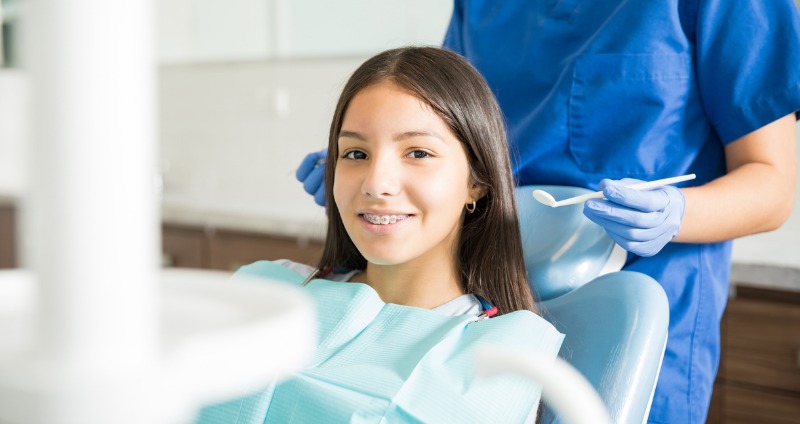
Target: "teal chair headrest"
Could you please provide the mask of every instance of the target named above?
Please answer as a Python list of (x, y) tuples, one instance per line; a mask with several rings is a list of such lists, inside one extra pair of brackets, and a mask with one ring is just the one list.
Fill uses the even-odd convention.
[(592, 222), (584, 216), (582, 204), (552, 208), (541, 204), (532, 197), (532, 190), (541, 189), (550, 193), (558, 200), (591, 192), (583, 188), (563, 186), (522, 186), (515, 190), (526, 269), (534, 296), (538, 295), (537, 300), (548, 300), (565, 294), (603, 274), (621, 270), (627, 255), (625, 251), (614, 243), (603, 228)]

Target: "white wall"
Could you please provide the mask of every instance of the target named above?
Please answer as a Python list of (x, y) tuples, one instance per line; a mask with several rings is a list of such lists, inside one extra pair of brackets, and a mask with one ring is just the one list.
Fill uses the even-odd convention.
[(7, 196), (14, 196), (21, 192), (25, 184), (25, 144), (28, 134), (26, 125), (29, 90), (27, 77), (22, 71), (11, 69), (0, 69), (0, 197)]
[(158, 7), (159, 56), (162, 63), (186, 63), (252, 60), (280, 58), (365, 57), (392, 47), (411, 43), (439, 45), (443, 39), (453, 4), (452, 0), (344, 0), (329, 1), (308, 0), (159, 0)]
[[(800, 172), (798, 172), (794, 208), (792, 214), (785, 224), (777, 231), (749, 236), (738, 239), (734, 242), (733, 257), (734, 262), (750, 264), (756, 264), (800, 267)], [(797, 136), (797, 163), (800, 164), (800, 123), (796, 126)]]
[(161, 73), (160, 111), (162, 151), (162, 171), (165, 201), (204, 209), (210, 213), (244, 216), (257, 213), (293, 225), (305, 222), (319, 225), (324, 219), (323, 209), (315, 205), (295, 178), (295, 169), (306, 154), (327, 147), (328, 129), (338, 95), (350, 74), (364, 59), (351, 59), (262, 61), (220, 65), (192, 65), (163, 67)]
[(269, 56), (272, 52), (271, 47), (274, 42), (269, 27), (274, 17), (268, 0), (233, 0), (229, 1), (207, 0), (161, 0), (156, 3), (157, 7), (158, 54), (160, 61), (173, 63), (236, 60), (261, 59)]

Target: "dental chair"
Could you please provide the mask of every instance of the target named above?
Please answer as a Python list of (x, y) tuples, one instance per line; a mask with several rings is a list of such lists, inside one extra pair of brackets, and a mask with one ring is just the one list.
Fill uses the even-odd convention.
[[(583, 204), (553, 208), (538, 203), (532, 196), (533, 189), (543, 189), (560, 199), (588, 193), (587, 189), (562, 186), (525, 186), (515, 189), (527, 272), (540, 314), (566, 335), (559, 355), (579, 371), (597, 391), (613, 423), (636, 424), (646, 422), (666, 345), (669, 311), (665, 293), (656, 281), (644, 274), (620, 270), (624, 264), (627, 253), (613, 242), (604, 230), (582, 214)], [(541, 423), (562, 422), (546, 406)]]

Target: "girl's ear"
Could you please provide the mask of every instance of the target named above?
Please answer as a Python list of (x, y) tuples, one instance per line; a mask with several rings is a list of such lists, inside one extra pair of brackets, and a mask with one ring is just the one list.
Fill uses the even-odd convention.
[(485, 186), (481, 185), (472, 182), (469, 190), (469, 194), (470, 198), (468, 199), (467, 203), (471, 203), (473, 200), (477, 201), (486, 195), (487, 189)]

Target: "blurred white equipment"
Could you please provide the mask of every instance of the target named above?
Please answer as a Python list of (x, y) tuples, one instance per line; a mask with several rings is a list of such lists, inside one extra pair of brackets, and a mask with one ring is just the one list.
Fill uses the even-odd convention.
[(528, 377), (542, 385), (543, 389), (542, 395), (544, 403), (551, 406), (559, 417), (567, 424), (611, 424), (606, 408), (595, 390), (577, 370), (561, 358), (556, 358), (555, 362), (542, 358), (534, 358), (496, 348), (487, 347), (477, 353), (476, 363), (478, 376), (488, 377), (504, 373), (516, 373)]
[[(33, 273), (21, 270), (0, 271), (0, 379), (0, 423), (176, 423), (189, 421), (202, 404), (222, 401), (246, 392), (259, 389), (284, 373), (301, 368), (315, 347), (313, 307), (302, 292), (283, 284), (256, 279), (239, 278), (233, 280), (225, 273), (188, 270), (163, 271), (158, 296), (160, 300), (157, 351), (149, 367), (129, 368), (135, 359), (121, 358), (118, 371), (110, 373), (87, 364), (77, 367), (35, 345), (35, 321), (44, 314), (36, 312), (40, 297)], [(122, 317), (109, 317), (112, 321)]]
[(33, 126), (29, 188), (21, 204), (23, 262), (30, 270), (0, 271), (0, 422), (32, 424), (161, 423), (188, 421), (201, 404), (239, 395), (240, 391), (265, 386), (280, 374), (301, 367), (315, 346), (313, 308), (304, 294), (290, 288), (266, 283), (233, 282), (221, 274), (182, 271), (159, 273), (158, 196), (153, 184), (156, 164), (155, 79), (151, 1), (89, 0), (67, 2), (30, 0), (25, 8), (25, 57), (32, 80)]

